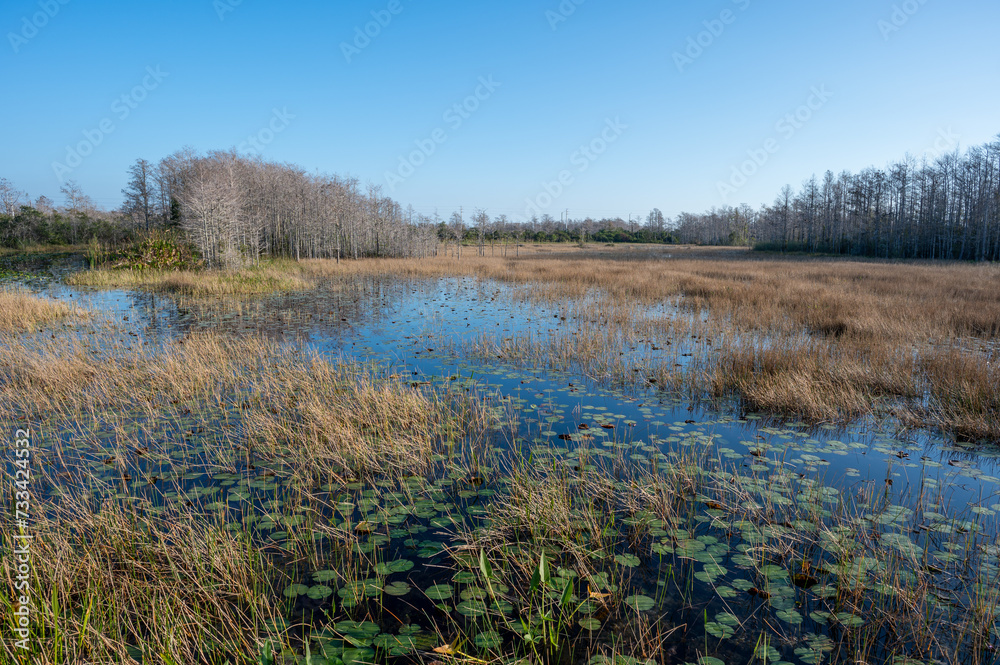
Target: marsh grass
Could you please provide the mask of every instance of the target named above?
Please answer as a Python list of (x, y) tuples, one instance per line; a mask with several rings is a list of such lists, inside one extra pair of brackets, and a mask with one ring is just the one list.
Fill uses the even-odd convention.
[(750, 410), (789, 415), (801, 414), (814, 421), (838, 421), (868, 415), (894, 398), (917, 398), (917, 378), (910, 366), (912, 361), (900, 352), (894, 354), (885, 346), (859, 343), (849, 350), (828, 342), (811, 340), (799, 345), (787, 345), (776, 348), (738, 347), (721, 347), (710, 381), (713, 393), (719, 396), (739, 394)]
[(0, 333), (18, 333), (31, 332), (56, 322), (65, 320), (73, 316), (84, 315), (81, 310), (61, 302), (35, 296), (22, 289), (3, 287), (0, 291)]
[[(276, 611), (271, 584), (278, 584), (285, 575), (243, 536), (226, 531), (221, 525), (155, 510), (154, 506), (137, 501), (130, 505), (109, 501), (97, 506), (67, 498), (37, 516), (32, 526), (33, 636), (28, 653), (16, 650), (11, 640), (4, 640), (1, 654), (13, 664), (28, 654), (34, 663), (131, 662), (140, 658), (145, 662), (170, 663), (220, 662), (254, 653)], [(12, 524), (6, 519), (0, 529), (3, 542), (13, 542)], [(5, 556), (4, 587), (13, 589), (13, 570)], [(9, 601), (5, 601), (4, 613), (13, 611)], [(5, 599), (16, 595), (4, 592)]]
[[(923, 517), (889, 502), (887, 495), (874, 491), (856, 495), (842, 493), (794, 471), (766, 453), (742, 473), (691, 448), (648, 466), (636, 466), (618, 446), (601, 454), (581, 448), (568, 458), (523, 460), (507, 471), (508, 489), (492, 506), (488, 527), (458, 533), (457, 561), (483, 557), (490, 565), (479, 565), (479, 585), (499, 604), (510, 602), (517, 611), (512, 618), (494, 611), (484, 625), (515, 636), (512, 643), (542, 659), (581, 662), (603, 652), (614, 662), (692, 662), (715, 655), (737, 662), (761, 647), (754, 639), (795, 654), (803, 660), (889, 662), (904, 652), (916, 662), (971, 663), (988, 656), (996, 641), (995, 618), (1000, 608), (1000, 593), (993, 588), (1000, 572), (990, 531), (960, 509), (951, 517), (940, 496), (927, 495)], [(614, 649), (589, 637), (598, 626), (612, 629)], [(450, 629), (469, 640), (485, 626), (455, 623)], [(544, 559), (550, 582), (539, 591), (538, 572)], [(659, 619), (642, 614), (642, 609), (656, 605)], [(678, 623), (685, 621), (680, 641), (671, 638)], [(816, 632), (829, 625), (829, 636)], [(927, 533), (926, 540), (908, 535)], [(776, 650), (767, 659), (780, 660)]]
[[(412, 279), (463, 276), (515, 285), (511, 298), (567, 310), (567, 326), (548, 335), (484, 336), (464, 349), (475, 356), (553, 367), (573, 367), (614, 382), (655, 380), (656, 385), (693, 396), (738, 397), (748, 408), (805, 417), (813, 421), (846, 421), (861, 416), (894, 413), (908, 421), (929, 424), (977, 439), (1000, 440), (1000, 414), (989, 393), (1000, 391), (994, 370), (997, 359), (995, 340), (1000, 332), (1000, 266), (948, 263), (764, 257), (744, 252), (672, 248), (604, 251), (566, 248), (554, 253), (526, 253), (519, 258), (447, 257), (418, 260), (369, 260), (349, 263), (307, 262), (304, 268), (313, 275), (334, 279), (389, 274)], [(635, 353), (642, 340), (667, 350), (657, 355)], [(947, 372), (934, 370), (942, 353), (949, 357)], [(653, 315), (649, 308), (667, 309), (669, 316)]]
[(182, 270), (108, 269), (101, 268), (77, 273), (67, 277), (66, 282), (71, 285), (104, 288), (140, 288), (198, 297), (257, 295), (283, 291), (297, 291), (311, 289), (315, 284), (303, 276), (293, 263), (277, 262), (272, 264), (233, 270), (212, 270), (200, 271)]
[[(465, 349), (471, 355), (553, 367), (576, 365), (590, 375), (619, 383), (641, 380), (695, 397), (739, 398), (747, 407), (784, 415), (800, 415), (813, 421), (850, 420), (861, 416), (895, 413), (909, 422), (932, 424), (975, 438), (1000, 439), (996, 406), (990, 399), (936, 402), (955, 392), (945, 381), (982, 382), (975, 369), (997, 356), (992, 342), (1000, 332), (1000, 267), (981, 265), (763, 257), (746, 252), (690, 248), (586, 249), (568, 247), (526, 248), (522, 256), (409, 259), (374, 259), (337, 263), (330, 261), (276, 262), (261, 268), (229, 272), (90, 271), (71, 276), (70, 283), (80, 285), (151, 288), (195, 296), (260, 294), (281, 290), (303, 290), (322, 282), (333, 285), (351, 279), (389, 275), (417, 279), (463, 276), (517, 285), (511, 298), (564, 309), (568, 328), (547, 336), (483, 337)], [(930, 360), (944, 348), (957, 355), (950, 375), (928, 370)], [(644, 342), (673, 350), (637, 357), (630, 350)], [(674, 309), (667, 319), (651, 315), (651, 309)], [(969, 371), (968, 377), (956, 377), (954, 371)]]
[[(232, 340), (208, 333), (156, 348), (108, 348), (98, 355), (86, 343), (10, 338), (0, 348), (0, 412), (6, 421), (23, 423), (54, 438), (36, 451), (32, 532), (37, 543), (32, 595), (43, 604), (33, 615), (34, 663), (126, 662), (142, 653), (145, 662), (186, 663), (257, 662), (258, 647), (270, 640), (278, 652), (301, 648), (301, 639), (282, 628), (272, 635), (275, 617), (288, 615), (287, 603), (275, 601), (300, 565), (318, 569), (321, 563), (334, 567), (344, 584), (352, 583), (378, 561), (372, 550), (358, 550), (366, 522), (329, 522), (331, 488), (375, 480), (395, 482), (422, 469), (434, 476), (443, 467), (472, 469), (486, 459), (485, 434), (499, 416), (487, 397), (462, 390), (427, 393), (375, 367), (325, 361), (312, 354), (257, 339)], [(182, 479), (222, 474), (242, 488), (226, 501)], [(14, 558), (3, 557), (2, 574), (8, 592), (13, 588)], [(287, 533), (279, 542), (263, 536), (266, 523)], [(12, 542), (11, 521), (4, 521), (2, 542)], [(4, 505), (13, 509), (13, 494), (4, 483)], [(3, 644), (11, 658), (12, 639)]]
[(931, 422), (937, 422), (972, 440), (991, 438), (995, 439), (1000, 431), (1000, 366), (996, 357), (987, 360), (980, 356), (952, 349), (931, 355), (923, 360), (933, 397), (933, 405), (926, 415)]
[[(7, 335), (0, 346), (0, 418), (45, 433), (36, 443), (34, 660), (41, 663), (128, 662), (139, 654), (154, 663), (300, 663), (381, 662), (394, 656), (479, 664), (495, 662), (698, 663), (798, 660), (804, 663), (939, 663), (969, 665), (991, 659), (998, 641), (1000, 555), (990, 509), (947, 506), (948, 485), (926, 485), (912, 505), (896, 506), (890, 479), (837, 489), (777, 445), (791, 432), (763, 426), (745, 455), (717, 447), (711, 428), (674, 423), (667, 440), (636, 441), (620, 421), (605, 439), (577, 426), (557, 438), (548, 421), (522, 421), (509, 403), (454, 375), (428, 387), (380, 367), (337, 361), (254, 337), (196, 334), (161, 346), (107, 345)], [(966, 337), (925, 330), (911, 346), (873, 341), (872, 329), (902, 335), (887, 322), (825, 333), (782, 320), (753, 322), (746, 330), (684, 294), (644, 302), (652, 311), (584, 289), (537, 282), (518, 297), (554, 304), (560, 331), (550, 338), (479, 339), (475, 348), (518, 362), (587, 367), (595, 378), (738, 394), (776, 411), (810, 405), (818, 419), (870, 412), (875, 403), (938, 387), (926, 416), (950, 422), (996, 409), (995, 372), (987, 365), (960, 366), (975, 353)], [(12, 598), (13, 557), (0, 560), (2, 598)], [(336, 279), (340, 268), (306, 265), (310, 279)], [(615, 256), (638, 267), (664, 258), (651, 253), (640, 260)], [(345, 267), (345, 278), (385, 264)], [(11, 510), (14, 496), (5, 482), (2, 505)], [(0, 529), (4, 544), (14, 536), (7, 521)], [(576, 255), (566, 250), (552, 259), (566, 262)], [(453, 270), (434, 261), (421, 270)]]
[[(16, 423), (27, 417), (36, 431), (75, 430), (73, 439), (38, 450), (34, 635), (37, 663), (124, 662), (142, 652), (148, 662), (257, 663), (261, 645), (273, 644), (276, 664), (297, 662), (305, 651), (344, 655), (343, 635), (371, 645), (355, 626), (368, 621), (405, 654), (417, 653), (416, 640), (402, 630), (413, 621), (432, 626), (454, 661), (470, 663), (528, 657), (538, 662), (585, 662), (602, 654), (610, 662), (695, 662), (704, 657), (742, 658), (762, 648), (817, 653), (832, 661), (891, 662), (892, 654), (905, 652), (925, 662), (967, 663), (994, 641), (1000, 554), (975, 516), (949, 513), (940, 493), (928, 492), (913, 511), (891, 506), (887, 492), (842, 493), (786, 464), (766, 444), (733, 464), (711, 454), (712, 433), (694, 430), (669, 454), (622, 435), (601, 441), (579, 429), (569, 445), (495, 447), (494, 431), (521, 432), (506, 406), (458, 381), (428, 390), (377, 368), (339, 363), (254, 338), (233, 341), (217, 335), (196, 335), (160, 348), (109, 348), (99, 357), (61, 341), (14, 342), (0, 350), (0, 415)], [(394, 572), (381, 548), (396, 530), (415, 541), (405, 551), (430, 560), (437, 582), (432, 602), (390, 605), (380, 593), (392, 584), (419, 584)], [(325, 628), (324, 611), (296, 600), (321, 571), (335, 596), (336, 628)], [(218, 488), (180, 483), (188, 474), (212, 476), (231, 486), (225, 501)], [(176, 421), (184, 434), (174, 446), (163, 441), (161, 421)], [(432, 519), (436, 545), (421, 540), (419, 519)], [(5, 556), (1, 575), (8, 589), (13, 578), (12, 559)], [(207, 439), (196, 437), (206, 422), (216, 433)], [(418, 650), (431, 651), (425, 635)]]

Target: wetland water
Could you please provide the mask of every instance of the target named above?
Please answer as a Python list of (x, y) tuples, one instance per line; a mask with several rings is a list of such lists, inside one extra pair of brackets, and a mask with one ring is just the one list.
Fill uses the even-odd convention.
[[(613, 518), (601, 548), (582, 538), (573, 546), (590, 564), (582, 571), (572, 557), (549, 547), (552, 572), (541, 584), (546, 601), (571, 610), (559, 627), (563, 648), (538, 650), (536, 634), (546, 622), (528, 590), (511, 589), (519, 575), (490, 583), (468, 544), (474, 533), (490, 531), (493, 505), (511, 489), (504, 470), (484, 463), (477, 478), (458, 471), (443, 454), (433, 474), (332, 482), (316, 490), (318, 510), (301, 509), (279, 473), (265, 473), (250, 460), (220, 460), (212, 448), (243, 436), (239, 405), (159, 420), (146, 414), (130, 422), (39, 424), (45, 460), (67, 484), (50, 491), (145, 497), (158, 507), (183, 502), (248, 531), (279, 554), (306, 524), (325, 523), (357, 535), (352, 547), (369, 562), (348, 575), (336, 568), (289, 563), (289, 580), (274, 592), (288, 611), (271, 629), (310, 641), (313, 663), (410, 661), (461, 634), (461, 653), (484, 660), (499, 656), (544, 654), (558, 662), (670, 662), (712, 665), (757, 662), (975, 663), (995, 661), (998, 558), (996, 515), (1000, 510), (1000, 452), (947, 440), (934, 433), (866, 422), (844, 427), (777, 421), (730, 406), (701, 404), (645, 385), (616, 386), (571, 369), (555, 370), (463, 357), (462, 349), (482, 336), (547, 338), (575, 325), (562, 308), (529, 303), (504, 285), (465, 279), (418, 281), (384, 278), (323, 285), (315, 291), (241, 299), (194, 299), (142, 292), (75, 290), (56, 283), (32, 283), (32, 289), (97, 313), (102, 320), (70, 326), (58, 334), (77, 338), (98, 353), (167, 346), (205, 331), (234, 337), (259, 335), (333, 359), (372, 364), (422, 390), (484, 396), (502, 413), (490, 446), (517, 454), (544, 475), (566, 472), (571, 484), (586, 470), (605, 469), (612, 493), (627, 493), (640, 479), (682, 473), (701, 480), (670, 517), (627, 500), (604, 509)], [(114, 459), (122, 427), (155, 453), (132, 462), (126, 475)], [(987, 613), (985, 634), (971, 634), (965, 616), (974, 610)], [(637, 344), (626, 360), (656, 360), (656, 350)], [(510, 551), (533, 552), (530, 533)], [(307, 535), (331, 551), (320, 528)], [(84, 480), (85, 474), (114, 480), (106, 484)], [(657, 636), (640, 645), (642, 632)]]

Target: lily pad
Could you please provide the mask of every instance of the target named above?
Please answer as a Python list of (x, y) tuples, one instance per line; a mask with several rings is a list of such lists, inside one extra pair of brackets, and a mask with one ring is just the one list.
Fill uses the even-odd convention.
[(398, 581), (387, 585), (383, 588), (385, 593), (392, 596), (401, 596), (406, 595), (412, 588), (408, 583)]
[(656, 604), (653, 598), (651, 598), (645, 595), (633, 595), (625, 598), (625, 604), (635, 610), (641, 612), (649, 611), (654, 608)]
[(383, 562), (376, 565), (375, 569), (377, 574), (382, 575), (389, 575), (389, 574), (406, 572), (412, 569), (415, 565), (412, 560), (404, 559), (399, 559), (389, 562)]
[(443, 600), (450, 599), (454, 594), (454, 589), (452, 585), (448, 584), (436, 584), (423, 591), (427, 597), (432, 600)]
[(286, 598), (295, 598), (301, 595), (306, 595), (309, 591), (310, 587), (300, 584), (294, 584), (285, 588), (283, 593)]
[(316, 600), (323, 600), (329, 597), (333, 594), (333, 589), (328, 586), (322, 585), (316, 585), (309, 588), (306, 595), (311, 599)]

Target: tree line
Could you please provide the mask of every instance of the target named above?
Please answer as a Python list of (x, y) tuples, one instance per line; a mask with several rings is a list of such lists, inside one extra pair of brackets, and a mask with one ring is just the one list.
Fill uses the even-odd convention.
[(708, 244), (752, 244), (759, 249), (826, 253), (891, 258), (919, 258), (988, 261), (1000, 261), (1000, 137), (995, 141), (962, 152), (955, 151), (919, 161), (910, 155), (884, 168), (868, 168), (858, 173), (827, 171), (820, 180), (813, 176), (797, 191), (785, 185), (773, 203), (755, 210), (748, 206), (718, 208), (702, 214), (681, 213), (672, 227), (681, 241)]
[(433, 218), (420, 217), (422, 223), (431, 223), (436, 226), (438, 239), (447, 248), (451, 243), (477, 247), (480, 254), (485, 254), (484, 248), (487, 243), (491, 245), (527, 242), (548, 243), (584, 243), (588, 242), (611, 243), (638, 243), (653, 244), (674, 243), (678, 240), (667, 227), (668, 221), (658, 209), (654, 209), (645, 223), (639, 218), (627, 221), (619, 217), (596, 220), (592, 218), (576, 219), (565, 217), (557, 222), (550, 214), (537, 215), (526, 221), (520, 222), (511, 220), (505, 215), (491, 217), (484, 209), (476, 209), (467, 223), (461, 210), (453, 213), (447, 223), (437, 215)]
[(185, 149), (154, 163), (139, 158), (130, 168), (120, 210), (102, 211), (72, 181), (62, 188), (66, 203), (58, 208), (43, 196), (33, 201), (6, 180), (0, 178), (0, 245), (79, 244), (94, 238), (108, 243), (121, 242), (140, 230), (181, 228), (211, 266), (225, 266), (259, 261), (262, 257), (325, 258), (434, 255), (444, 250), (460, 258), (470, 245), (480, 254), (523, 242), (670, 243), (753, 246), (760, 249), (883, 257), (1000, 261), (1000, 136), (995, 142), (918, 161), (909, 156), (882, 169), (868, 168), (856, 174), (826, 172), (821, 180), (813, 176), (797, 191), (786, 185), (772, 204), (756, 209), (748, 205), (716, 207), (705, 213), (681, 213), (672, 220), (655, 208), (644, 218), (571, 219), (568, 213), (558, 221), (547, 213), (522, 222), (488, 214), (486, 210), (456, 211), (446, 220), (405, 210), (374, 185), (361, 186), (357, 179), (308, 173), (299, 167), (219, 150), (203, 155)]
[(0, 179), (0, 244), (13, 247), (34, 244), (82, 244), (94, 239), (112, 244), (126, 242), (142, 231), (180, 229), (197, 248), (204, 262), (211, 267), (260, 262), (261, 257), (328, 258), (383, 256), (423, 256), (437, 251), (437, 232), (428, 220), (416, 220), (376, 186), (361, 187), (357, 179), (307, 173), (299, 167), (271, 162), (230, 151), (217, 151), (202, 155), (184, 149), (155, 163), (140, 158), (129, 169), (122, 207), (113, 211), (100, 210), (72, 181), (62, 188), (67, 202), (58, 208), (43, 196), (35, 201), (6, 179)]
[(122, 224), (118, 213), (102, 210), (72, 181), (67, 182), (61, 189), (65, 199), (64, 205), (58, 205), (43, 195), (34, 200), (5, 178), (0, 178), (0, 246), (8, 248), (19, 248), (31, 245), (71, 245), (84, 243), (93, 238), (111, 244), (120, 243), (129, 237), (129, 230)]

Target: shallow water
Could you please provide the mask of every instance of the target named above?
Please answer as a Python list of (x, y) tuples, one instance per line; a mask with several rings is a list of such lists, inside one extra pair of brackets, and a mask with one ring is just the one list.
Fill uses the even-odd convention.
[[(385, 278), (322, 286), (314, 292), (273, 295), (251, 299), (193, 299), (141, 292), (77, 290), (52, 282), (28, 285), (46, 295), (74, 303), (106, 318), (112, 326), (80, 325), (69, 331), (100, 348), (154, 347), (204, 330), (229, 335), (258, 335), (311, 349), (329, 358), (375, 362), (420, 384), (459, 386), (501, 396), (520, 415), (518, 432), (509, 432), (497, 444), (537, 449), (538, 459), (581, 460), (581, 449), (625, 453), (634, 465), (652, 468), (695, 452), (715, 469), (788, 480), (791, 500), (812, 487), (828, 487), (835, 502), (851, 503), (856, 496), (882, 495), (889, 517), (874, 516), (873, 523), (896, 526), (920, 547), (935, 553), (935, 533), (997, 534), (995, 515), (1000, 509), (1000, 451), (965, 445), (927, 430), (902, 431), (892, 422), (861, 421), (845, 427), (774, 421), (760, 414), (741, 413), (736, 406), (693, 402), (646, 385), (612, 387), (576, 372), (514, 366), (460, 357), (458, 351), (481, 335), (547, 337), (578, 325), (565, 317), (564, 307), (528, 304), (506, 285), (465, 279), (410, 281)], [(707, 632), (727, 636), (707, 650), (729, 662), (746, 662), (754, 653), (756, 636), (730, 639), (724, 625), (733, 611), (759, 617), (761, 601), (729, 601), (731, 592), (744, 599), (739, 557), (726, 546), (708, 559), (689, 556), (717, 546), (718, 536), (706, 522), (690, 538), (660, 543), (661, 554), (678, 554), (689, 566), (723, 564), (722, 571), (696, 583), (695, 602), (674, 603), (656, 588), (663, 572), (652, 561), (638, 565), (631, 582), (635, 594), (656, 599), (656, 611), (669, 622), (691, 626), (687, 641), (708, 642)], [(386, 560), (417, 560), (401, 584), (425, 590), (452, 578), (435, 570), (441, 559), (442, 539), (427, 532), (454, 519), (476, 523), (486, 513), (482, 506), (503, 484), (466, 488), (456, 478), (420, 489), (433, 507), (412, 514), (420, 520), (369, 546), (386, 548)], [(194, 419), (171, 426), (157, 424), (142, 436), (151, 444), (180, 437), (197, 443), (188, 473), (180, 476), (168, 465), (139, 462), (138, 471), (174, 481), (151, 489), (136, 480), (132, 489), (171, 499), (181, 495), (202, 497), (211, 511), (232, 511), (242, 498), (266, 512), (268, 502), (281, 501), (282, 490), (261, 479), (255, 498), (238, 495), (240, 474), (210, 474), (196, 463), (217, 441), (219, 421), (199, 431)], [(809, 616), (802, 599), (780, 603), (781, 585), (764, 606), (800, 637), (775, 651), (783, 661), (813, 663), (816, 653), (830, 651), (817, 642), (837, 621)], [(357, 487), (329, 488), (329, 500), (340, 507), (328, 518), (351, 526), (371, 515), (364, 505), (402, 499), (401, 488)], [(68, 429), (59, 437), (68, 448), (80, 448), (70, 459), (92, 471), (107, 466), (100, 433), (88, 433), (86, 446), (76, 444), (83, 433)], [(418, 623), (410, 603), (384, 596), (385, 607)], [(284, 532), (279, 521), (255, 527), (276, 543)], [(656, 358), (656, 351), (635, 345), (625, 362)], [(699, 654), (675, 647), (676, 662), (696, 661)], [(323, 580), (312, 571), (302, 574), (306, 587)], [(299, 598), (297, 612), (324, 606)], [(353, 595), (340, 590), (340, 607), (349, 609)], [(409, 619), (383, 634), (404, 635)], [(407, 634), (419, 647), (428, 636), (417, 631)], [(664, 307), (662, 317), (676, 316), (676, 309)], [(951, 549), (936, 552), (947, 564)], [(352, 626), (363, 635), (370, 627)], [(891, 660), (883, 654), (872, 661)]]
[(1000, 450), (961, 442), (929, 430), (903, 430), (892, 423), (859, 422), (847, 427), (775, 421), (759, 414), (741, 414), (734, 408), (723, 411), (668, 395), (654, 388), (609, 389), (585, 376), (566, 371), (518, 367), (456, 357), (453, 352), (484, 334), (507, 337), (528, 332), (540, 340), (573, 324), (560, 320), (560, 309), (511, 301), (510, 286), (465, 279), (445, 279), (438, 282), (399, 282), (389, 279), (306, 293), (284, 294), (244, 300), (197, 299), (142, 292), (98, 291), (50, 285), (39, 292), (107, 316), (116, 324), (118, 341), (157, 345), (205, 330), (228, 335), (258, 335), (311, 348), (328, 357), (377, 362), (422, 381), (457, 375), (471, 378), (521, 402), (526, 410), (541, 399), (569, 413), (563, 421), (552, 424), (551, 430), (575, 432), (592, 409), (609, 410), (631, 425), (634, 440), (669, 438), (680, 424), (687, 430), (711, 430), (720, 446), (744, 455), (764, 445), (787, 461), (813, 473), (823, 470), (828, 482), (841, 478), (844, 487), (893, 478), (896, 492), (909, 492), (921, 470), (947, 488), (953, 500), (979, 504), (1000, 503)]

